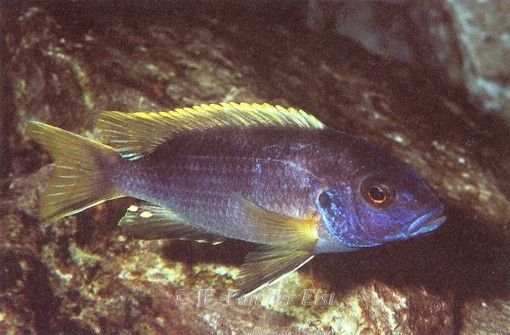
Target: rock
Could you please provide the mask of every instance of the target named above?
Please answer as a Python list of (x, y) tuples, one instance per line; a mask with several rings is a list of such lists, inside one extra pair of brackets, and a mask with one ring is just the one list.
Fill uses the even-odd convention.
[(355, 2), (346, 1), (310, 0), (307, 12), (307, 22), (309, 27), (318, 30), (333, 30), (342, 35), (355, 39), (366, 48), (374, 53), (422, 67), (427, 66), (439, 78), (450, 80), (469, 91), (470, 101), (480, 110), (486, 112), (499, 112), (510, 120), (510, 87), (508, 83), (508, 75), (510, 71), (510, 22), (509, 24), (510, 2), (503, 0), (477, 1), (473, 0), (434, 0), (411, 2), (392, 0), (374, 1), (362, 6)]
[(375, 54), (388, 58), (410, 63), (417, 62), (421, 55), (416, 51), (417, 47), (413, 40), (417, 37), (412, 35), (416, 28), (409, 11), (409, 6), (406, 6), (404, 1), (395, 0), (366, 2), (361, 7), (358, 2), (348, 1), (314, 0), (309, 0), (308, 4), (306, 22), (308, 27), (316, 31), (327, 30), (333, 31), (340, 35), (348, 37), (358, 42), (366, 49)]
[(470, 0), (450, 0), (443, 3), (443, 8), (452, 17), (452, 26), (460, 49), (462, 61), (462, 77), (468, 90), (474, 98), (473, 102), (484, 111), (502, 111), (506, 117), (510, 118), (510, 88), (508, 78), (510, 71), (510, 2), (503, 0), (480, 1)]
[(16, 209), (27, 215), (29, 215), (36, 218), (38, 214), (39, 200), (41, 194), (44, 190), (51, 175), (52, 170), (53, 170), (51, 165), (46, 165), (32, 175), (20, 177), (13, 180), (9, 187), (12, 191), (11, 194), (16, 197), (15, 202)]
[(461, 329), (460, 334), (486, 334), (503, 335), (508, 334), (509, 330), (510, 310), (510, 303), (507, 301), (496, 299), (476, 299), (478, 300), (467, 303), (464, 307), (462, 311), (466, 321)]
[[(10, 74), (15, 112), (9, 116), (19, 131), (11, 140), (8, 172), (14, 176), (3, 179), (0, 200), (0, 332), (78, 333), (217, 334), (244, 333), (326, 334), (417, 333), (450, 334), (458, 330), (487, 329), (496, 332), (504, 329), (505, 312), (491, 314), (477, 308), (476, 300), (498, 308), (507, 305), (510, 207), (509, 132), (507, 125), (495, 116), (481, 116), (455, 91), (432, 80), (425, 71), (417, 71), (370, 54), (349, 41), (335, 36), (308, 32), (290, 20), (280, 22), (259, 7), (239, 7), (219, 8), (199, 7), (191, 15), (178, 6), (134, 24), (127, 9), (125, 21), (88, 23), (96, 14), (99, 8), (67, 4), (66, 12), (81, 15), (63, 15), (59, 7), (32, 8), (22, 15), (9, 33)], [(133, 199), (108, 202), (56, 223), (41, 222), (36, 218), (39, 195), (51, 172), (51, 158), (22, 134), (25, 120), (35, 118), (93, 137), (93, 115), (102, 110), (151, 110), (230, 100), (276, 103), (304, 108), (332, 126), (366, 138), (390, 150), (417, 169), (447, 204), (449, 221), (438, 233), (423, 238), (348, 254), (324, 255), (271, 290), (262, 291), (250, 300), (233, 301), (228, 298), (245, 254), (254, 246), (233, 240), (216, 246), (180, 241), (135, 241), (122, 236), (115, 225)]]

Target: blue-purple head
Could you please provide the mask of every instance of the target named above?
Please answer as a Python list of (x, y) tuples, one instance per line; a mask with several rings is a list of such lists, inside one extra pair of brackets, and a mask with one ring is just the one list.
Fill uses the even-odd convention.
[(316, 206), (327, 229), (341, 244), (351, 248), (369, 247), (383, 244), (388, 242), (407, 239), (429, 233), (437, 228), (445, 222), (446, 218), (443, 214), (444, 206), (420, 176), (408, 165), (386, 154), (380, 153), (381, 156), (356, 162), (364, 167), (349, 176), (348, 180), (342, 178), (323, 189), (316, 199)]

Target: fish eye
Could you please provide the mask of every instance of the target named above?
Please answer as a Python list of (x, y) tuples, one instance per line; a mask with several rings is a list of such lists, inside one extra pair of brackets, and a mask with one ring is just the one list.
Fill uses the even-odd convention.
[(319, 195), (318, 200), (319, 203), (322, 208), (327, 208), (331, 207), (331, 198), (327, 191), (323, 192)]
[(383, 188), (379, 186), (371, 186), (368, 191), (368, 195), (371, 201), (377, 204), (380, 204), (387, 200), (387, 194)]
[(370, 183), (369, 185), (365, 185), (365, 187), (362, 187), (362, 194), (368, 204), (378, 208), (386, 207), (392, 203), (394, 199), (395, 195), (394, 191), (384, 184), (380, 183)]

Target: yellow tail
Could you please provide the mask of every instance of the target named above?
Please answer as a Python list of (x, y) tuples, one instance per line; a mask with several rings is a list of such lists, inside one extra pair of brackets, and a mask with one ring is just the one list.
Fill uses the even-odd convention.
[(124, 196), (116, 188), (104, 173), (113, 168), (113, 164), (121, 160), (120, 155), (112, 148), (101, 143), (47, 124), (35, 121), (30, 121), (27, 127), (27, 134), (50, 152), (55, 162), (53, 173), (48, 186), (41, 198), (40, 217), (45, 220), (54, 221), (73, 214), (108, 200)]

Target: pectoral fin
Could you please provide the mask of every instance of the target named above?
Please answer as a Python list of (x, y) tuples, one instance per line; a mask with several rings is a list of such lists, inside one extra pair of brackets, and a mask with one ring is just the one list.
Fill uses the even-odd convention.
[(263, 208), (243, 198), (239, 199), (239, 206), (244, 224), (256, 242), (266, 245), (248, 254), (241, 268), (241, 276), (236, 297), (248, 295), (281, 279), (286, 275), (295, 271), (314, 257), (314, 249), (318, 238), (317, 227), (320, 221), (314, 215), (307, 218), (297, 218), (273, 212)]
[(180, 216), (170, 210), (163, 207), (152, 205), (143, 204), (141, 205), (133, 205), (129, 207), (124, 217), (120, 220), (119, 225), (127, 235), (135, 238), (148, 240), (153, 239), (165, 239), (163, 238), (194, 240), (198, 242), (208, 242), (214, 244), (218, 244), (225, 240), (223, 237), (209, 233), (205, 230), (192, 226)]
[(314, 254), (309, 251), (303, 250), (298, 250), (279, 247), (263, 247), (260, 249), (249, 253), (246, 258), (245, 262), (241, 268), (241, 277), (238, 286), (238, 290), (233, 297), (242, 297), (253, 293), (283, 278), (288, 274), (294, 272), (313, 258)]
[(243, 219), (243, 223), (250, 231), (257, 243), (273, 245), (291, 245), (295, 248), (306, 250), (313, 249), (318, 238), (317, 231), (317, 227), (319, 223), (318, 217), (311, 216), (307, 218), (295, 218), (270, 211), (259, 206), (243, 198), (240, 198), (239, 205)]

